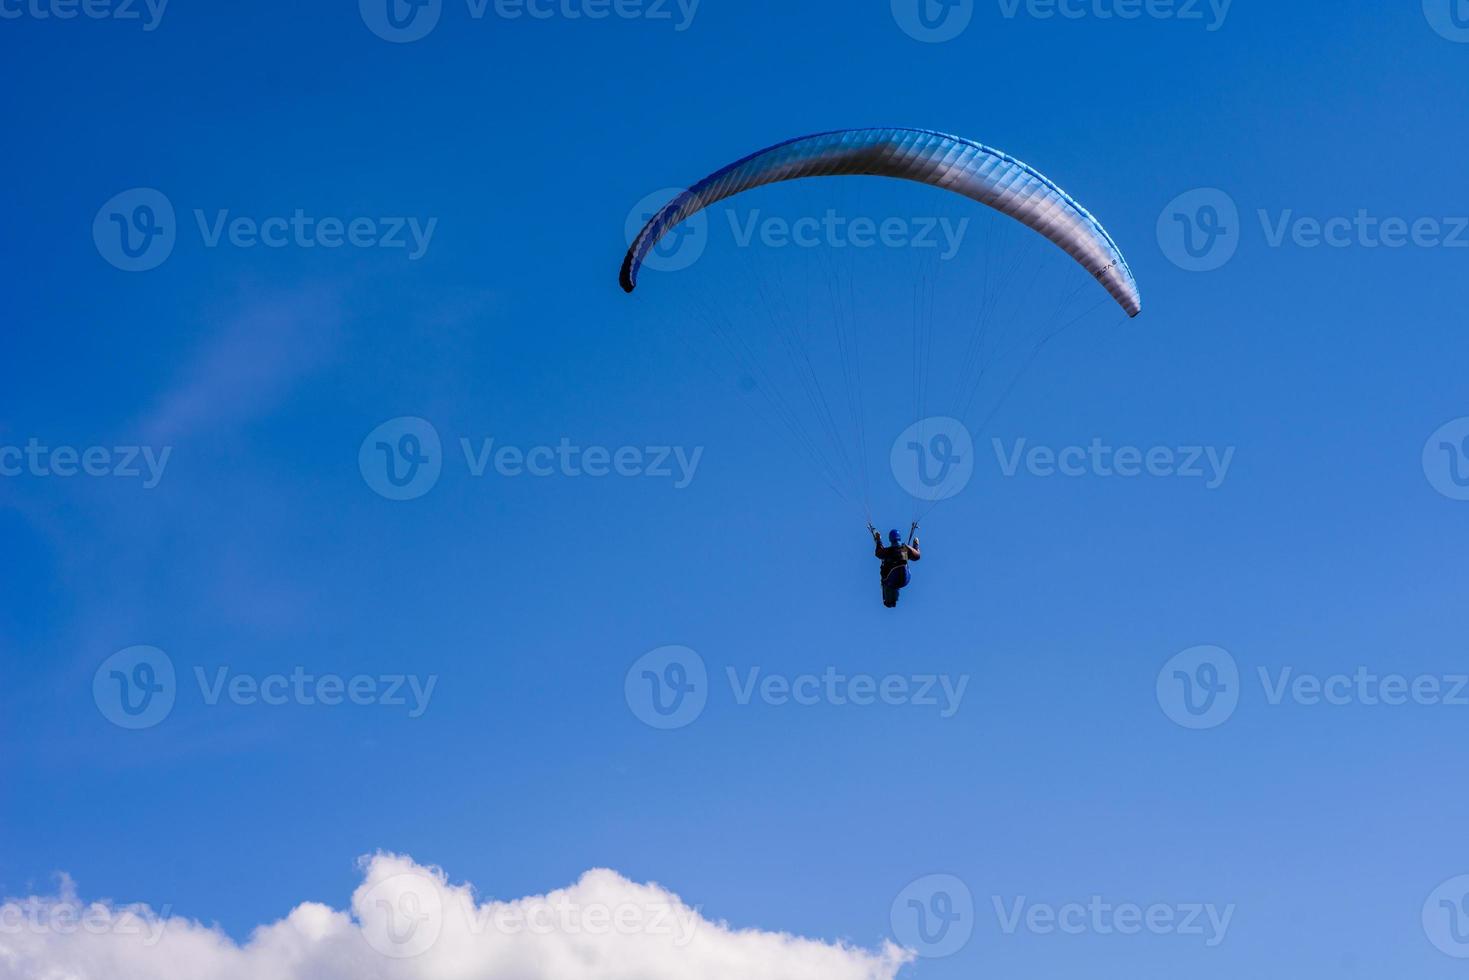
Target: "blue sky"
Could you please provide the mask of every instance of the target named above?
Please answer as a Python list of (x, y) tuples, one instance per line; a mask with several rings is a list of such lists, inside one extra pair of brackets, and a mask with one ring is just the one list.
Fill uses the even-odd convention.
[[(28, 467), (0, 478), (0, 894), (51, 893), (66, 872), (83, 897), (145, 903), (245, 937), (307, 900), (344, 907), (364, 853), (399, 852), (500, 898), (542, 893), (599, 866), (665, 886), (729, 924), (877, 948), (912, 882), (955, 875), (975, 902), (968, 941), (902, 968), (904, 976), (1454, 976), (1469, 944), (1424, 927), (1436, 888), (1469, 871), (1458, 756), (1468, 704), (1270, 694), (1282, 678), (1396, 674), (1452, 691), (1466, 666), (1462, 612), (1469, 422), (1463, 303), (1466, 123), (1457, 98), (1469, 60), (1448, 4), (1201, 4), (1123, 20), (1116, 4), (975, 3), (966, 29), (941, 43), (905, 33), (903, 3), (727, 3), (591, 20), (576, 0), (518, 18), (449, 0), (424, 38), (390, 44), (352, 4), (167, 5), (159, 19), (40, 17), (56, 4), (1, 2), (7, 355), (0, 369), (0, 446), (93, 447), (168, 451), (161, 477), (58, 475)], [(910, 125), (969, 135), (1035, 164), (1099, 215), (1130, 260), (1148, 306), (1136, 321), (1091, 323), (1049, 348), (976, 441), (974, 481), (924, 521), (925, 561), (896, 615), (880, 606), (863, 522), (753, 410), (737, 365), (668, 332), (654, 277), (631, 299), (616, 288), (629, 214), (639, 200), (790, 135), (866, 125)], [(1233, 450), (1225, 478), (1004, 475), (992, 444)], [(472, 475), (459, 440), (507, 446), (699, 451), (692, 478)], [(1233, 908), (1226, 937), (1005, 929), (999, 906), (1086, 904), (1095, 895), (1114, 905)], [(794, 678), (832, 670), (850, 676), (965, 679), (961, 705), (742, 702), (729, 675)], [(210, 702), (195, 673), (259, 680), (299, 669), (316, 676), (408, 677), (433, 686), (427, 705)], [(179, 675), (171, 714), (136, 732), (114, 723), (92, 683), (107, 658), (141, 644), (162, 650)], [(670, 645), (691, 649), (708, 672), (703, 713), (674, 731), (646, 725), (624, 684), (638, 658)], [(358, 464), (368, 433), (405, 416), (425, 420), (442, 441), (442, 473), (422, 497), (392, 501)], [(1194, 731), (1169, 716), (1170, 658), (1203, 645), (1239, 670), (1233, 714)], [(172, 249), (155, 269), (129, 272), (105, 233), (109, 200), (153, 188), (174, 212)], [(209, 232), (223, 220), (297, 214), (406, 246), (268, 247)], [(906, 526), (911, 505), (883, 467), (906, 401), (871, 439), (879, 524)], [(1223, 204), (1223, 233), (1194, 272), (1174, 233)], [(907, 384), (908, 335), (873, 328), (867, 356)], [(880, 187), (864, 202), (882, 214), (927, 199)], [(736, 285), (717, 246), (691, 272)], [(1415, 229), (1398, 248), (1381, 243), (1388, 219)], [(1311, 223), (1336, 220), (1337, 245), (1316, 244)], [(963, 341), (952, 305), (936, 330)]]

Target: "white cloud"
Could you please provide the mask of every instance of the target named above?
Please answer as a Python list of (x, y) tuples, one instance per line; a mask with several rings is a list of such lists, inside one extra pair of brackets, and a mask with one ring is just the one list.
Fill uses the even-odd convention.
[(6, 901), (0, 908), (0, 980), (489, 980), (891, 980), (912, 955), (889, 942), (875, 951), (758, 930), (734, 930), (703, 915), (658, 885), (634, 883), (609, 870), (592, 870), (568, 888), (515, 900), (478, 902), (469, 885), (451, 885), (441, 870), (421, 867), (408, 858), (383, 854), (363, 861), (364, 877), (347, 912), (305, 902), (280, 921), (260, 927), (241, 945), (214, 928), (140, 907), (80, 902), (68, 880), (57, 896)]
[(305, 287), (299, 290), (256, 297), (217, 326), (202, 342), (200, 348), (184, 360), (185, 367), (180, 382), (162, 398), (141, 425), (150, 443), (171, 443), (240, 426), (270, 413), (333, 353), (343, 316), (338, 300), (330, 291)]

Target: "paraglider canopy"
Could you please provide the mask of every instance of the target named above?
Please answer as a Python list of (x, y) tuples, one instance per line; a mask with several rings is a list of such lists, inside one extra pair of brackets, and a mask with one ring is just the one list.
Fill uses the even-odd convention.
[(1039, 171), (999, 151), (960, 137), (919, 129), (890, 128), (842, 130), (793, 139), (754, 153), (704, 178), (656, 213), (629, 247), (619, 278), (624, 291), (634, 291), (643, 261), (660, 240), (684, 220), (714, 204), (748, 190), (773, 183), (811, 177), (861, 175), (905, 179), (949, 190), (983, 203), (1039, 232), (1067, 252), (1102, 284), (1130, 317), (1140, 314), (1142, 303), (1134, 276), (1116, 244), (1099, 221)]

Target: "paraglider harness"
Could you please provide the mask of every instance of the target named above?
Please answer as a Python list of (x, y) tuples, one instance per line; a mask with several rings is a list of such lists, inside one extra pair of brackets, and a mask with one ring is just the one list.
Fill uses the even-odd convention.
[[(887, 547), (883, 545), (881, 535), (870, 522), (867, 527), (873, 536), (876, 547), (875, 556), (881, 559), (880, 574), (882, 586), (884, 605), (890, 608), (896, 607), (899, 591), (911, 583), (911, 575), (908, 568), (910, 549), (915, 540), (919, 524), (915, 521), (912, 525), (907, 542), (892, 541)], [(897, 531), (890, 533), (890, 539), (898, 539)]]

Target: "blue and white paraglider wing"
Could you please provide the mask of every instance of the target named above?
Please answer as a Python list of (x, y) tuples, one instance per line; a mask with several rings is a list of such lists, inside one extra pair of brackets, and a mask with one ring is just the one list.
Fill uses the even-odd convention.
[(1129, 317), (1139, 315), (1143, 304), (1132, 272), (1116, 243), (1097, 219), (1049, 179), (1031, 167), (999, 151), (962, 138), (924, 130), (889, 128), (836, 131), (787, 141), (743, 158), (702, 180), (657, 212), (632, 243), (621, 270), (621, 286), (632, 293), (645, 258), (664, 236), (689, 217), (721, 201), (762, 185), (810, 177), (861, 175), (909, 180), (952, 191), (988, 206), (1020, 222), (1054, 242), (1104, 286)]

